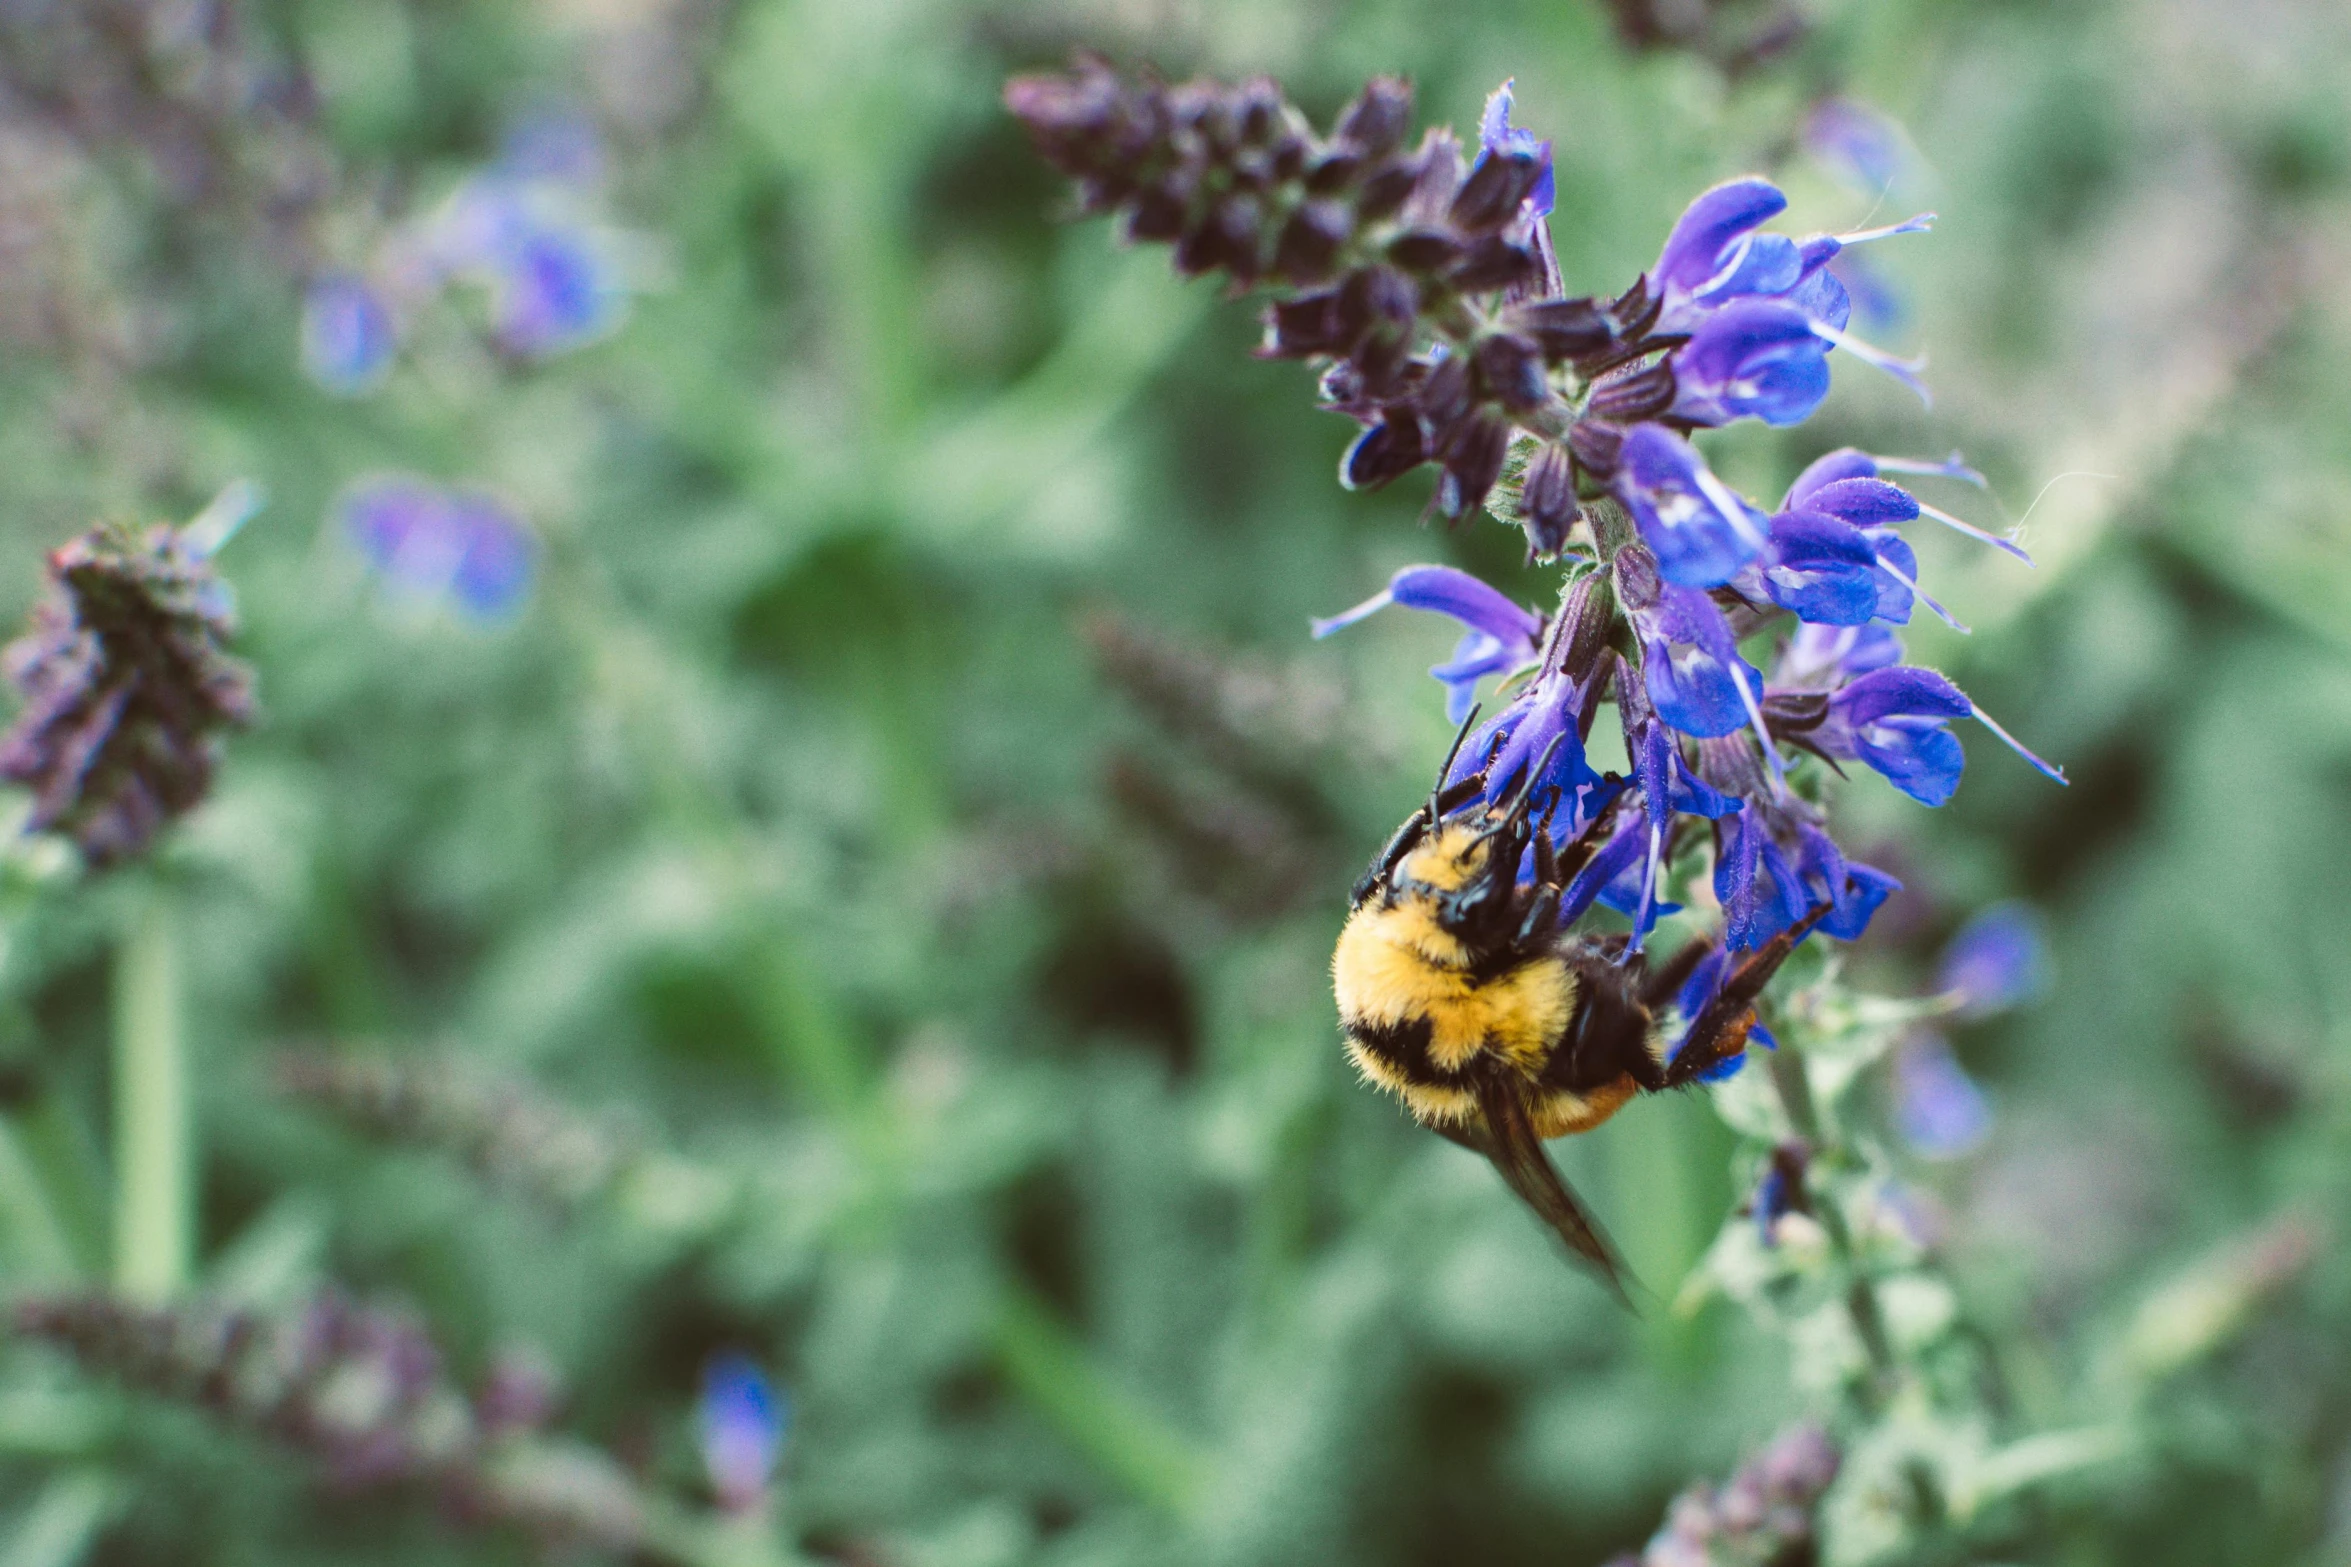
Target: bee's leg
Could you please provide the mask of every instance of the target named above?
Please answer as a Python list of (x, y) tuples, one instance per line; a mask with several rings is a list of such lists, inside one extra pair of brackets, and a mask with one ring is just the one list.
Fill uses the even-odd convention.
[(1644, 1005), (1654, 1010), (1669, 1004), (1699, 966), (1715, 950), (1715, 937), (1701, 936), (1689, 940), (1662, 966), (1648, 973), (1643, 981), (1640, 998)]
[(1542, 882), (1538, 871), (1538, 883), (1530, 895), (1517, 933), (1516, 944), (1522, 947), (1533, 945), (1547, 938), (1557, 921), (1560, 892), (1559, 886)]
[[(1834, 907), (1827, 900), (1814, 906), (1801, 920), (1764, 943), (1733, 971), (1692, 1022), (1674, 1058), (1656, 1073), (1661, 1088), (1682, 1087), (1742, 1049), (1754, 1021), (1753, 1003), (1805, 935)], [(1650, 1086), (1637, 1071), (1636, 1080)]]
[[(1424, 806), (1407, 818), (1356, 883), (1350, 894), (1350, 907), (1360, 906), (1383, 883), (1405, 856), (1420, 843), (1432, 824), (1430, 810)], [(1462, 780), (1434, 797), (1436, 819), (1440, 819), (1475, 797), (1485, 784), (1484, 774), (1479, 774)]]

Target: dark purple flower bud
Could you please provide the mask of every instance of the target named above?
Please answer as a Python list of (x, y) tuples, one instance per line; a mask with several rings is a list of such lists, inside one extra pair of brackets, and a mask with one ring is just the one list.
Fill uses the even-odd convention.
[(194, 808), (212, 787), (221, 732), (250, 723), (254, 709), (252, 673), (225, 651), (234, 629), (228, 588), (187, 531), (105, 524), (61, 546), (49, 558), (50, 590), (22, 636), (0, 653), (0, 665), (26, 701), (0, 743), (0, 775), (34, 791), (28, 829), (60, 832), (74, 840), (93, 869), (139, 854), (167, 821)]
[(1418, 158), (1399, 158), (1382, 164), (1365, 178), (1354, 203), (1360, 223), (1369, 224), (1383, 220), (1398, 211), (1412, 194), (1422, 176), (1422, 164)]
[(1393, 77), (1373, 78), (1340, 118), (1333, 137), (1348, 150), (1367, 158), (1381, 158), (1401, 145), (1410, 120), (1413, 91), (1407, 82)]
[(1421, 275), (1434, 275), (1450, 263), (1461, 251), (1461, 241), (1442, 229), (1414, 228), (1399, 235), (1386, 246), (1386, 258), (1399, 267)]
[(1230, 195), (1216, 202), (1177, 243), (1173, 258), (1177, 271), (1190, 276), (1222, 268), (1232, 274), (1237, 282), (1245, 285), (1255, 280), (1259, 270), (1258, 256), (1261, 239), (1261, 210), (1256, 200), (1246, 195)]
[(1418, 466), (1428, 456), (1417, 419), (1384, 419), (1364, 431), (1350, 446), (1341, 463), (1340, 475), (1343, 486), (1351, 490), (1372, 490), (1384, 486)]
[(1486, 292), (1510, 289), (1535, 282), (1542, 274), (1542, 259), (1536, 250), (1503, 234), (1488, 234), (1472, 245), (1450, 272), (1451, 284), (1465, 292)]
[(1486, 234), (1518, 218), (1521, 207), (1549, 170), (1548, 159), (1526, 150), (1490, 150), (1483, 153), (1451, 201), (1447, 216), (1453, 226), (1468, 234)]
[(1467, 516), (1481, 505), (1500, 475), (1513, 431), (1505, 421), (1487, 414), (1477, 414), (1457, 429), (1445, 453), (1435, 504), (1439, 512), (1454, 521)]
[(1594, 299), (1551, 299), (1515, 304), (1504, 313), (1504, 326), (1531, 339), (1550, 363), (1570, 361), (1609, 346), (1615, 339), (1616, 327)]
[(1552, 396), (1540, 353), (1529, 340), (1504, 332), (1483, 339), (1475, 349), (1475, 364), (1479, 377), (1497, 400), (1514, 413), (1529, 413), (1546, 405)]
[(1447, 354), (1430, 367), (1411, 403), (1421, 423), (1426, 448), (1432, 452), (1445, 452), (1460, 421), (1467, 415), (1473, 402), (1469, 366), (1457, 355)]
[(1195, 179), (1190, 170), (1176, 170), (1143, 185), (1134, 194), (1124, 226), (1124, 237), (1133, 242), (1163, 243), (1177, 240), (1185, 231), (1191, 210)]
[(1342, 333), (1339, 290), (1328, 289), (1273, 302), (1263, 312), (1264, 336), (1258, 351), (1263, 357), (1296, 358), (1340, 354), (1350, 345)]
[(1586, 419), (1577, 421), (1570, 429), (1568, 443), (1570, 451), (1580, 469), (1605, 482), (1617, 475), (1627, 431), (1612, 424)]
[(1330, 200), (1310, 200), (1302, 204), (1285, 225), (1276, 246), (1275, 268), (1284, 278), (1297, 283), (1312, 283), (1328, 276), (1339, 251), (1352, 234), (1352, 221), (1345, 206)]
[(1596, 389), (1587, 404), (1587, 410), (1592, 417), (1618, 423), (1633, 423), (1657, 417), (1673, 405), (1676, 394), (1676, 375), (1671, 359), (1664, 359), (1639, 370), (1610, 380)]
[(1573, 459), (1565, 446), (1547, 443), (1531, 460), (1521, 483), (1520, 514), (1531, 552), (1540, 559), (1554, 558), (1564, 547), (1570, 530), (1582, 515), (1576, 494)]

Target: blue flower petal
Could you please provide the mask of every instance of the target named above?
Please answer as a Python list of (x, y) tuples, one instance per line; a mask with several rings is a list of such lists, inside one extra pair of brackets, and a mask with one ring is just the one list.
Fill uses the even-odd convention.
[(392, 310), (380, 294), (355, 274), (336, 272), (318, 277), (305, 292), (301, 323), (301, 353), (304, 370), (316, 384), (337, 395), (358, 396), (379, 386), (392, 366), (398, 347), (398, 330)]
[(1762, 569), (1763, 583), (1772, 601), (1812, 623), (1846, 626), (1865, 624), (1878, 613), (1882, 595), (1878, 553), (1863, 533), (1832, 516), (1811, 510), (1782, 513), (1771, 520), (1772, 553)]
[(1938, 990), (1959, 996), (1966, 1016), (1983, 1017), (2007, 1010), (2035, 997), (2046, 986), (2046, 939), (2041, 918), (2028, 904), (2013, 901), (1990, 906), (1968, 922), (1945, 947), (1938, 969)]
[(1716, 478), (1691, 443), (1660, 425), (1645, 423), (1635, 426), (1623, 442), (1616, 485), (1665, 581), (1688, 587), (1711, 587), (1726, 583), (1765, 546), (1764, 518)]
[(1676, 385), (1675, 417), (1712, 426), (1749, 416), (1780, 428), (1802, 422), (1816, 410), (1829, 391), (1828, 343), (1817, 334), (1810, 318), (1794, 305), (1774, 299), (1747, 299), (1728, 305), (1708, 316), (1674, 358)]

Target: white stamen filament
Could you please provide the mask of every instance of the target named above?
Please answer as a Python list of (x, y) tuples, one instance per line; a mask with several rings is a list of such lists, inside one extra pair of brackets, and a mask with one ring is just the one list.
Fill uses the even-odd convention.
[(1921, 513), (1957, 531), (2003, 551), (2030, 566), (2035, 565), (2029, 554), (2012, 539), (1992, 534), (1930, 504), (1919, 502)]
[(1963, 635), (1971, 634), (1970, 628), (1956, 620), (1954, 616), (1936, 601), (1924, 593), (1914, 581), (1882, 555), (1878, 555), (1878, 567), (1885, 571), (1913, 593), (1917, 599), (1955, 631)]

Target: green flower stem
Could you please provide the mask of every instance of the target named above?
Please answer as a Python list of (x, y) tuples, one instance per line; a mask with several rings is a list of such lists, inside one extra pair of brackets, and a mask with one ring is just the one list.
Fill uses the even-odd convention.
[[(1849, 1226), (1840, 1208), (1832, 1201), (1817, 1201), (1809, 1204), (1847, 1280), (1846, 1307), (1869, 1360), (1871, 1375), (1859, 1393), (1865, 1409), (1875, 1414), (1900, 1372), (1873, 1283), (1859, 1265)], [(1772, 1084), (1792, 1128), (1799, 1137), (1818, 1152), (1833, 1152), (1825, 1137), (1823, 1123), (1814, 1100), (1802, 1052), (1792, 1044), (1785, 1044), (1768, 1056)]]
[(169, 894), (150, 885), (131, 914), (117, 956), (114, 991), (115, 1202), (114, 1283), (125, 1298), (145, 1304), (165, 1303), (186, 1285), (192, 1252), (191, 1137), (178, 938)]

